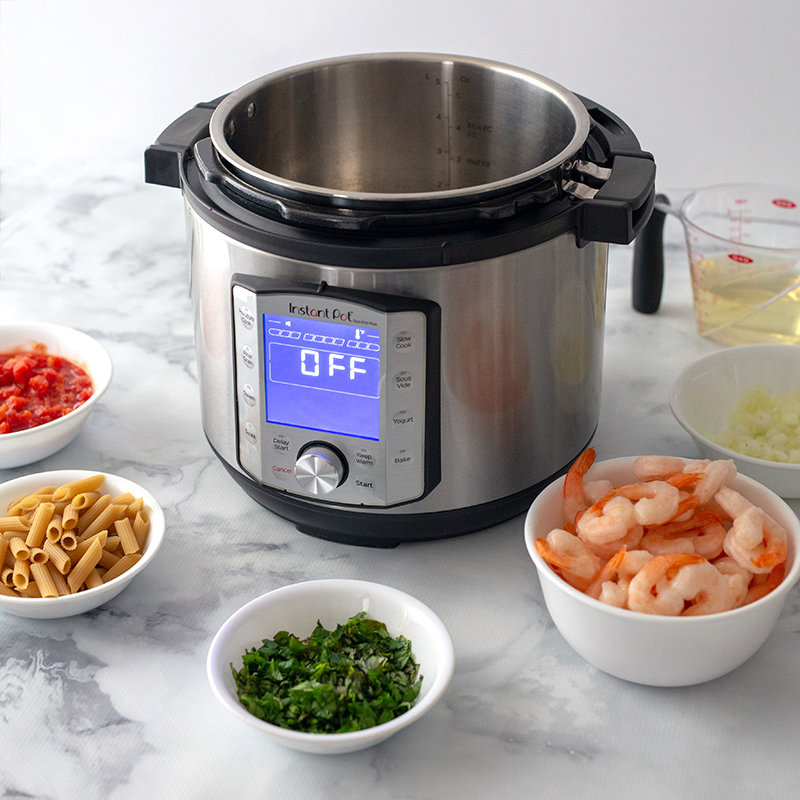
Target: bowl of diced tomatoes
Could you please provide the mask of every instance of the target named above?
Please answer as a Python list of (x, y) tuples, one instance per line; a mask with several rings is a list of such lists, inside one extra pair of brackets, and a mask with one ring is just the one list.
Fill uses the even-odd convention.
[(0, 324), (0, 469), (14, 468), (41, 460), (63, 448), (77, 436), (96, 403), (109, 387), (113, 373), (113, 364), (107, 351), (93, 337), (75, 329), (50, 323), (26, 322)]

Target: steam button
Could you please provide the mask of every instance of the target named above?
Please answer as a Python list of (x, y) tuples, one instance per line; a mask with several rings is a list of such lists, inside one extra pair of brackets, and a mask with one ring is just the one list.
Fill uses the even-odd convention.
[(249, 384), (244, 384), (242, 391), (242, 395), (245, 402), (248, 406), (252, 407), (256, 406), (257, 398), (252, 386)]

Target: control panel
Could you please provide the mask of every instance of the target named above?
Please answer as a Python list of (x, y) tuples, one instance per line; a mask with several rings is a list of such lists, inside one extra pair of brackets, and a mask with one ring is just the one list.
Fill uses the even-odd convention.
[(313, 286), (235, 275), (232, 286), (235, 375), (239, 464), (241, 468), (261, 484), (302, 497), (344, 505), (389, 506), (419, 499), (439, 481), (438, 305), (426, 300), (359, 292), (321, 284)]

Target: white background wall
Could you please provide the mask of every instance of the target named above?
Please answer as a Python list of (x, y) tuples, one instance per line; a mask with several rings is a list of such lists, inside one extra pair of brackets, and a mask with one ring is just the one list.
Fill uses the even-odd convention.
[(496, 59), (537, 71), (606, 106), (633, 127), (644, 149), (654, 152), (659, 169), (659, 188), (687, 188), (731, 180), (766, 181), (800, 185), (800, 1), (785, 0), (390, 0), (0, 0), (0, 165), (25, 160), (56, 161), (137, 156), (175, 118), (195, 103), (213, 98), (275, 69), (334, 55), (395, 50), (447, 52)]

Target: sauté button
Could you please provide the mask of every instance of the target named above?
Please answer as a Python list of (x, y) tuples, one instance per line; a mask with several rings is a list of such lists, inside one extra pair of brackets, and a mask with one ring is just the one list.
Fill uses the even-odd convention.
[(244, 433), (246, 438), (251, 444), (256, 445), (258, 441), (256, 430), (252, 423), (246, 422), (244, 426)]

